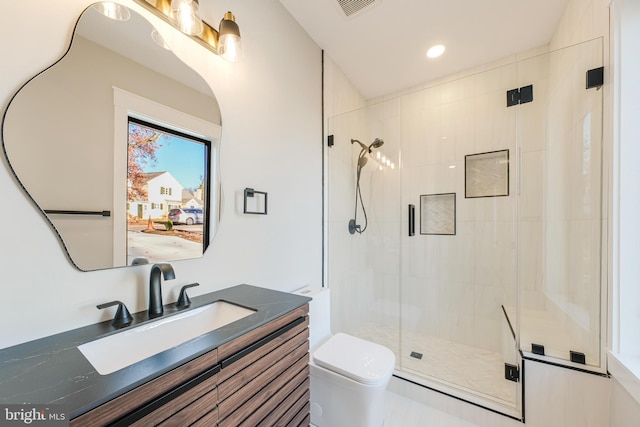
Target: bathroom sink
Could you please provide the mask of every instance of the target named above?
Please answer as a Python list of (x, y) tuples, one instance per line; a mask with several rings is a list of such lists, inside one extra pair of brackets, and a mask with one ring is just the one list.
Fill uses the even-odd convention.
[(142, 360), (224, 326), (252, 314), (257, 311), (223, 301), (217, 301), (208, 305), (171, 316), (161, 317), (154, 321), (113, 334), (78, 346), (78, 348), (99, 374), (106, 375), (131, 365)]

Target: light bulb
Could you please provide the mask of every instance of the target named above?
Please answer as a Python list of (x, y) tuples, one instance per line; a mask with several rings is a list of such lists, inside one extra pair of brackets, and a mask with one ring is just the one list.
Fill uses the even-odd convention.
[(199, 14), (199, 6), (197, 0), (172, 0), (170, 12), (170, 22), (182, 32), (188, 35), (199, 35), (203, 30), (203, 24)]
[(220, 23), (219, 29), (218, 46), (218, 53), (225, 59), (233, 62), (242, 59), (244, 55), (239, 28), (235, 20), (235, 16), (230, 12), (226, 12)]
[(130, 13), (129, 9), (124, 6), (114, 2), (102, 2), (94, 5), (94, 8), (99, 12), (108, 18), (120, 21), (126, 21), (130, 19)]
[(223, 58), (232, 62), (242, 59), (244, 55), (241, 42), (240, 37), (232, 34), (226, 34), (219, 37), (219, 53)]

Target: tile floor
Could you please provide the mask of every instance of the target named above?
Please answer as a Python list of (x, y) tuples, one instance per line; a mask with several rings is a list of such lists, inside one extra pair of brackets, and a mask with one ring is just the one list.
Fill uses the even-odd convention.
[(414, 401), (387, 390), (385, 398), (385, 418), (384, 427), (478, 427), (477, 425), (433, 408)]

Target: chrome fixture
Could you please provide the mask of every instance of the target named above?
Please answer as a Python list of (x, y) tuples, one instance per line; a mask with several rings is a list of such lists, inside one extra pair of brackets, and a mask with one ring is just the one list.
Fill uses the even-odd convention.
[(221, 20), (218, 31), (201, 19), (199, 13), (199, 5), (198, 0), (133, 0), (196, 41), (214, 53), (229, 61), (239, 61), (243, 56), (240, 32), (234, 16), (231, 12), (226, 12)]
[[(351, 143), (358, 143), (362, 148), (358, 156), (357, 163), (355, 198), (354, 218), (349, 221), (348, 228), (350, 234), (357, 232), (360, 234), (366, 230), (368, 221), (365, 208), (362, 199), (360, 187), (360, 177), (362, 168), (365, 166), (368, 160), (368, 155), (373, 151), (371, 150), (381, 147), (385, 142), (379, 138), (375, 138), (373, 142), (368, 146), (355, 139), (351, 139)], [(365, 221), (364, 226), (357, 224), (358, 198), (361, 204), (364, 218)]]
[(148, 312), (151, 317), (155, 317), (163, 314), (163, 312), (161, 278), (161, 273), (165, 280), (170, 280), (175, 279), (175, 274), (172, 266), (168, 263), (158, 263), (151, 267), (149, 287), (149, 307)]
[(102, 309), (116, 305), (118, 305), (118, 308), (111, 323), (114, 327), (119, 328), (127, 326), (131, 323), (133, 319), (130, 313), (125, 304), (120, 301), (113, 301), (105, 303), (95, 306), (99, 309)]

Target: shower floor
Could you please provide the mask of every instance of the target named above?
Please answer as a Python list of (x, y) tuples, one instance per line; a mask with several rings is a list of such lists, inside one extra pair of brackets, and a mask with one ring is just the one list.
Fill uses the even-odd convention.
[[(399, 351), (399, 342), (397, 329), (372, 323), (361, 325), (355, 335), (360, 337), (383, 345), (392, 350), (396, 356), (396, 367), (400, 371), (419, 376), (464, 390), (509, 407), (515, 407), (517, 400), (517, 390), (518, 384), (504, 378), (504, 359), (500, 353), (490, 351), (486, 349), (474, 347), (431, 336), (414, 333), (405, 333), (401, 342), (401, 350)], [(412, 352), (422, 353), (422, 359), (417, 359), (410, 356)]]

